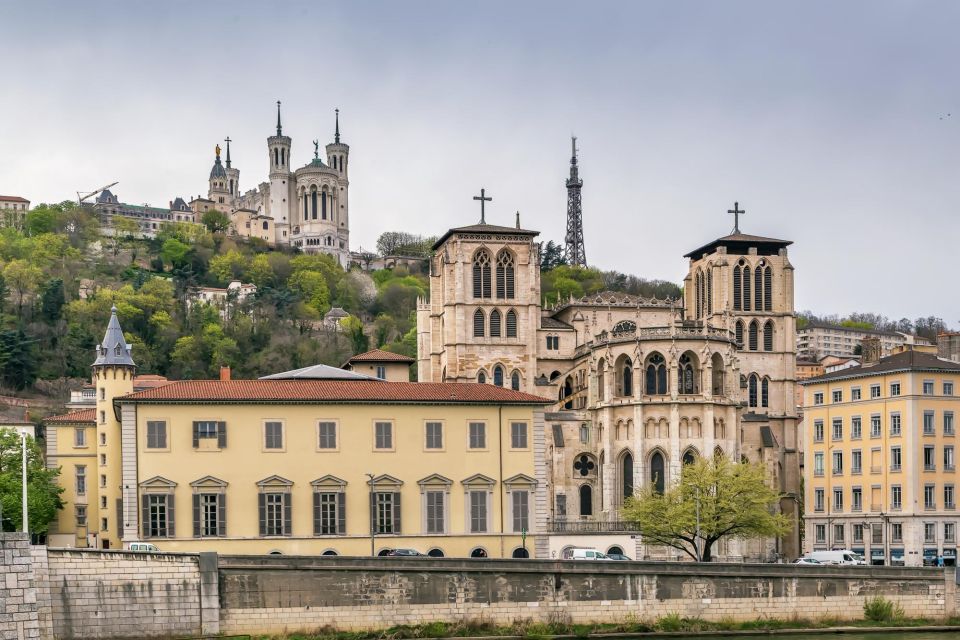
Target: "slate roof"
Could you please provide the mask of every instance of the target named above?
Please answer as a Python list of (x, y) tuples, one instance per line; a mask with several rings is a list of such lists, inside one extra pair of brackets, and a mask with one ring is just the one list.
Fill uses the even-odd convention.
[(82, 409), (63, 414), (49, 417), (44, 420), (45, 423), (64, 424), (95, 423), (96, 413), (96, 409)]
[(412, 363), (416, 360), (404, 355), (386, 351), (379, 349), (374, 349), (363, 353), (355, 355), (348, 360), (347, 364), (355, 362), (389, 362)]
[(731, 234), (726, 236), (719, 238), (685, 255), (684, 257), (691, 258), (700, 258), (703, 254), (710, 253), (719, 246), (725, 246), (729, 249), (739, 249), (745, 251), (750, 247), (757, 247), (759, 251), (764, 249), (775, 251), (794, 243), (791, 241), (745, 234)]
[(102, 342), (97, 347), (97, 357), (92, 366), (124, 365), (129, 366), (135, 366), (131, 353), (131, 347), (126, 344), (117, 316), (117, 309), (114, 305), (111, 310), (111, 317)]
[(816, 384), (820, 382), (864, 377), (887, 373), (919, 371), (960, 373), (960, 364), (952, 361), (939, 358), (934, 354), (910, 349), (882, 358), (878, 363), (856, 366), (832, 372), (797, 382), (802, 385)]
[(181, 381), (120, 397), (116, 403), (197, 403), (226, 404), (259, 403), (338, 404), (373, 403), (410, 404), (480, 404), (545, 405), (552, 404), (552, 400), (489, 384), (465, 383), (389, 382), (374, 379), (352, 380), (301, 380), (261, 379), (257, 380), (203, 380)]
[(538, 231), (519, 229), (515, 227), (510, 227), (486, 224), (476, 224), (455, 228), (451, 228), (433, 244), (432, 249), (435, 250), (442, 245), (452, 235), (456, 233), (498, 234), (509, 235), (524, 235), (534, 237), (539, 235)]

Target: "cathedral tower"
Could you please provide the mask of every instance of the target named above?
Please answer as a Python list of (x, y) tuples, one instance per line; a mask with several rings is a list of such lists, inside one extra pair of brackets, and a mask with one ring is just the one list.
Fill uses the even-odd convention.
[(280, 108), (281, 102), (277, 100), (277, 114), (276, 135), (268, 137), (268, 149), (270, 165), (269, 180), (269, 201), (266, 214), (272, 217), (277, 231), (277, 241), (286, 240), (286, 235), (290, 220), (290, 194), (292, 190), (291, 179), (290, 160), (291, 138), (283, 135)]
[[(100, 504), (89, 508), (91, 523), (96, 522), (97, 526), (90, 529), (98, 531), (99, 544), (101, 548), (120, 548), (125, 531), (123, 526), (136, 514), (136, 478), (124, 478), (121, 452), (125, 443), (134, 450), (136, 443), (124, 441), (135, 434), (124, 434), (114, 411), (113, 400), (117, 397), (133, 392), (136, 366), (131, 356), (131, 347), (127, 345), (117, 317), (117, 309), (114, 305), (103, 340), (96, 348), (96, 358), (92, 366), (92, 382), (96, 389), (96, 421), (98, 436), (98, 451), (101, 456), (98, 467)], [(128, 531), (125, 535), (136, 536), (137, 531)], [(92, 513), (98, 513), (98, 518), (93, 517)]]

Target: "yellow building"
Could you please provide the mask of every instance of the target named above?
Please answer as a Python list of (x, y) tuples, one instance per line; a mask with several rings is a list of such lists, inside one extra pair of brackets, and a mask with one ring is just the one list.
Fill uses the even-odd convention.
[(927, 347), (908, 347), (880, 359), (881, 344), (867, 339), (864, 343), (862, 365), (836, 371), (800, 382), (805, 388), (805, 551), (824, 549), (850, 549), (865, 554), (871, 563), (914, 566), (934, 564), (939, 556), (949, 565), (955, 564), (957, 541), (956, 484), (956, 417), (960, 412), (960, 364), (941, 359)]
[[(135, 541), (150, 541), (165, 551), (366, 555), (400, 547), (443, 556), (523, 557), (545, 554), (544, 528), (546, 497), (543, 427), (543, 398), (489, 385), (462, 383), (419, 383), (383, 381), (332, 368), (267, 379), (180, 381), (133, 393), (133, 363), (114, 314), (93, 368), (98, 408), (47, 420), (57, 461), (63, 467), (66, 504), (50, 544), (75, 546), (93, 524), (91, 503), (123, 516), (112, 528), (109, 521), (99, 531), (99, 546), (112, 548)], [(68, 444), (82, 428), (84, 448), (75, 451)], [(86, 482), (81, 491), (71, 485), (79, 472)]]

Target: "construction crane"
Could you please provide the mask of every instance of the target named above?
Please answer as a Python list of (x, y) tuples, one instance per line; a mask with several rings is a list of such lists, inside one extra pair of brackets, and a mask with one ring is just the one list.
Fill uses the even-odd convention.
[(118, 182), (115, 182), (100, 188), (92, 192), (85, 194), (81, 194), (81, 192), (77, 192), (78, 200), (78, 205), (82, 205), (83, 201), (96, 195), (118, 184)]

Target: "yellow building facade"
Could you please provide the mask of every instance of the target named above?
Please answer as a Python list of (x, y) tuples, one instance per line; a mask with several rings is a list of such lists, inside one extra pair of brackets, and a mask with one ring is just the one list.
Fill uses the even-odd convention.
[(948, 566), (956, 563), (958, 515), (956, 511), (956, 417), (960, 415), (960, 364), (944, 360), (922, 347), (907, 348), (880, 359), (880, 345), (865, 341), (863, 364), (802, 381), (805, 390), (804, 409), (805, 447), (805, 551), (848, 548), (865, 555), (869, 563), (914, 566), (935, 564), (940, 557)]
[[(543, 426), (544, 399), (488, 384), (392, 382), (361, 377), (335, 369), (315, 379), (273, 377), (269, 379), (181, 381), (133, 392), (133, 364), (124, 342), (118, 351), (116, 315), (104, 340), (110, 361), (93, 366), (98, 407), (47, 420), (52, 464), (61, 466), (67, 506), (60, 514), (51, 545), (84, 546), (96, 526), (95, 546), (112, 549), (136, 541), (149, 541), (164, 551), (363, 555), (404, 547), (437, 556), (478, 557), (534, 557), (544, 529), (546, 495)], [(86, 433), (83, 449), (70, 446), (78, 428)], [(105, 522), (91, 520), (102, 502)], [(77, 472), (87, 480), (77, 491)], [(113, 358), (126, 349), (127, 357)]]

